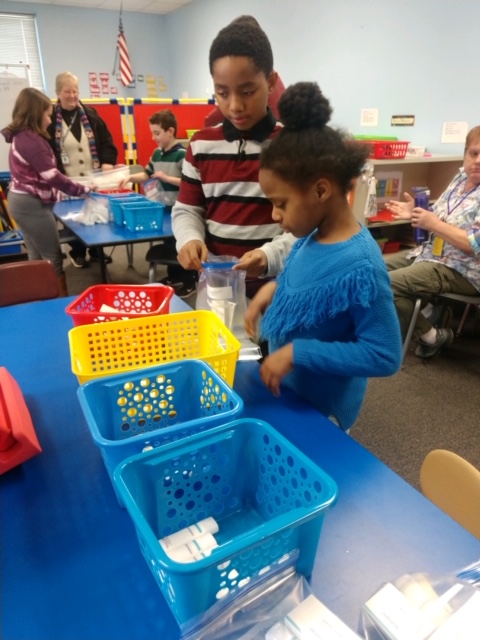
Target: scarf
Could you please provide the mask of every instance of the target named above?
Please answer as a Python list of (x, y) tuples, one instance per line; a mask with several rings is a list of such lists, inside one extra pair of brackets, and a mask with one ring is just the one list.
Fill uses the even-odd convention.
[[(79, 116), (81, 125), (83, 126), (89, 145), (93, 169), (97, 169), (100, 168), (100, 164), (94, 134), (90, 123), (86, 115), (83, 105), (80, 102), (76, 109), (77, 113)], [(60, 102), (55, 105), (55, 143), (59, 154), (61, 154), (62, 129), (63, 117)]]

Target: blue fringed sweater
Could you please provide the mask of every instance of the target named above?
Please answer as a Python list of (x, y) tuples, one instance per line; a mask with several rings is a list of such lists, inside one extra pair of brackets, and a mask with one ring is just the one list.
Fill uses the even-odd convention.
[(326, 416), (335, 416), (343, 430), (349, 429), (356, 420), (365, 394), (368, 377), (391, 375), (398, 370), (401, 360), (401, 336), (390, 285), (390, 280), (378, 246), (365, 226), (346, 242), (323, 244), (316, 241), (313, 234), (298, 241), (293, 247), (284, 269), (278, 279), (278, 286), (271, 304), (262, 320), (262, 336), (269, 341), (270, 353), (288, 343), (293, 342), (294, 370), (283, 379), (284, 383), (314, 405)]

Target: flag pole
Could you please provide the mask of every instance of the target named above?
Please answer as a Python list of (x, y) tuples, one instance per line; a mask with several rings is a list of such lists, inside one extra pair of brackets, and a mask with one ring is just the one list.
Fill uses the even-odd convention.
[[(116, 72), (118, 57), (119, 54), (118, 49), (118, 43), (115, 49), (114, 67), (113, 65), (113, 67), (112, 76), (115, 76)], [(123, 3), (122, 1), (121, 3), (119, 17), (119, 25), (120, 25), (122, 17)], [(117, 37), (117, 42), (118, 40), (118, 35)]]

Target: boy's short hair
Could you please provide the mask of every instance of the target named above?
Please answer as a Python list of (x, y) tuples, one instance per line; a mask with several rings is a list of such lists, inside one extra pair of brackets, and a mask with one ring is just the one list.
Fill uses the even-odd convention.
[(247, 57), (251, 59), (256, 68), (264, 73), (268, 79), (273, 70), (273, 52), (268, 38), (264, 31), (249, 20), (242, 20), (234, 21), (222, 29), (214, 39), (210, 48), (209, 57), (209, 64), (210, 72), (213, 76), (213, 65), (216, 60), (228, 56)]
[(153, 113), (149, 119), (149, 123), (155, 125), (159, 125), (165, 132), (170, 128), (174, 128), (174, 136), (178, 135), (177, 134), (177, 121), (175, 116), (171, 110), (167, 109)]

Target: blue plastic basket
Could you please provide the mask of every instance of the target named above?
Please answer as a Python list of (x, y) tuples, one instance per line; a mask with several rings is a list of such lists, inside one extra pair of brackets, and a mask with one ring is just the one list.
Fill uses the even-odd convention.
[[(114, 471), (114, 483), (134, 523), (142, 553), (158, 585), (180, 625), (205, 612), (219, 600), (227, 596), (232, 597), (258, 575), (276, 570), (280, 564), (297, 556), (296, 571), (308, 577), (313, 568), (325, 511), (336, 501), (337, 487), (333, 480), (272, 427), (263, 421), (252, 419), (241, 419), (125, 461)], [(174, 562), (165, 552), (157, 540), (210, 516), (214, 517), (220, 527), (215, 537), (219, 544), (208, 557), (189, 563)]]
[(136, 202), (138, 203), (145, 202), (145, 197), (139, 194), (134, 193), (130, 194), (120, 194), (116, 197), (109, 197), (109, 207), (114, 223), (122, 227), (125, 223), (123, 212), (122, 203), (129, 203)]
[(111, 478), (117, 465), (128, 457), (140, 453), (145, 449), (155, 448), (236, 418), (243, 410), (243, 401), (214, 370), (211, 366), (201, 360), (184, 360), (172, 363), (93, 380), (79, 387), (78, 398), (94, 441), (100, 448), (105, 465)]
[(121, 202), (119, 207), (122, 209), (125, 226), (131, 231), (158, 230), (162, 230), (163, 224), (164, 206), (157, 202), (150, 201), (145, 198), (141, 201)]

